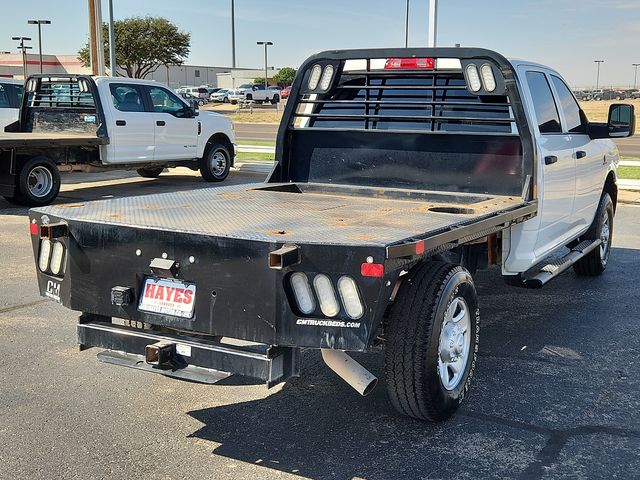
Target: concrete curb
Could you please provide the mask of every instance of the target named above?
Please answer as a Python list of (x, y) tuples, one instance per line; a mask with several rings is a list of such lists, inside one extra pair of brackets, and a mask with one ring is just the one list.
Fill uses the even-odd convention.
[(235, 162), (234, 167), (238, 170), (244, 172), (264, 173), (268, 173), (273, 169), (274, 162), (248, 161), (242, 161), (238, 162)]

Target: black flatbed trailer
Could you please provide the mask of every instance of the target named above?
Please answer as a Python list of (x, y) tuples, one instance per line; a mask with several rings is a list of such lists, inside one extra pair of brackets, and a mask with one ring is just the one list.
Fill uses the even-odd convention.
[[(479, 321), (475, 288), (467, 268), (499, 262), (498, 236), (512, 225), (537, 215), (535, 155), (532, 136), (510, 63), (496, 53), (476, 48), (368, 50), (325, 52), (309, 59), (299, 70), (278, 134), (275, 166), (266, 183), (43, 207), (30, 210), (31, 231), (41, 293), (82, 314), (77, 330), (82, 349), (97, 346), (117, 353), (102, 355), (106, 361), (200, 381), (209, 372), (215, 380), (222, 371), (258, 377), (271, 385), (298, 374), (301, 348), (318, 348), (335, 371), (354, 363), (340, 351), (369, 351), (384, 345), (388, 351), (392, 399), (399, 410), (418, 418), (439, 419), (451, 414), (465, 395), (475, 362)], [(414, 374), (400, 368), (423, 368), (410, 341), (438, 342), (428, 323), (437, 317), (464, 315), (464, 330), (446, 330), (451, 337), (448, 361), (455, 362), (458, 337), (465, 335), (472, 350), (462, 376), (433, 412), (396, 404), (400, 388), (411, 387)], [(463, 71), (471, 63), (490, 68), (497, 86), (490, 92), (470, 93)], [(169, 286), (172, 310), (148, 310), (147, 298), (164, 302), (161, 283)], [(194, 298), (193, 310), (186, 314), (175, 305), (175, 290)], [(355, 367), (349, 371), (365, 384), (355, 388), (365, 395), (376, 382)], [(53, 273), (49, 248), (60, 243), (64, 252)], [(261, 344), (261, 354), (244, 345), (229, 345), (228, 338)], [(412, 304), (423, 313), (417, 319)], [(451, 254), (458, 260), (444, 262)]]

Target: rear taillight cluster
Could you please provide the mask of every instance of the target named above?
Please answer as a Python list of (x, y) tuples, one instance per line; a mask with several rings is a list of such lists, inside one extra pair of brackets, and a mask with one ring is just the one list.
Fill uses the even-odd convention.
[(65, 259), (66, 253), (64, 244), (62, 242), (54, 240), (53, 241), (47, 238), (43, 238), (40, 242), (40, 246), (38, 260), (38, 268), (44, 273), (50, 273), (56, 276), (60, 276), (64, 275), (65, 269)]
[(335, 317), (340, 313), (341, 305), (348, 317), (355, 320), (361, 318), (364, 314), (364, 307), (355, 280), (351, 277), (346, 275), (339, 277), (335, 285), (331, 278), (327, 275), (322, 273), (316, 274), (311, 282), (306, 274), (302, 272), (296, 272), (289, 276), (289, 281), (298, 310), (305, 315), (313, 314), (319, 308), (321, 313), (326, 317)]
[(68, 229), (67, 225), (63, 223), (49, 224), (49, 223), (38, 226), (36, 220), (32, 220), (30, 227), (30, 232), (32, 236), (40, 236), (38, 254), (38, 267), (41, 272), (51, 274), (57, 276), (64, 276), (66, 268), (66, 247), (61, 238), (68, 237)]

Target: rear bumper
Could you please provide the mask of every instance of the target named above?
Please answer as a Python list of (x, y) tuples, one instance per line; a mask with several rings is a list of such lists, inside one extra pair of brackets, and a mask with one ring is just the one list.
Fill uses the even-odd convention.
[[(292, 377), (299, 376), (300, 366), (300, 349), (243, 342), (239, 344), (226, 343), (144, 329), (138, 329), (91, 319), (91, 316), (82, 315), (77, 328), (78, 343), (82, 349), (97, 347), (125, 354), (111, 355), (106, 361), (143, 369), (170, 376), (205, 383), (213, 383), (231, 374), (237, 374), (261, 380), (271, 387)], [(164, 344), (169, 352), (168, 356), (159, 364), (149, 361), (147, 350), (149, 346)]]

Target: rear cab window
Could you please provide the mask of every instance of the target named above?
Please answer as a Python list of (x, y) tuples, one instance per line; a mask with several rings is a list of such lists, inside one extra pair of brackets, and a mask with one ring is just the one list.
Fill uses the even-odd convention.
[(141, 89), (137, 85), (117, 84), (110, 84), (110, 88), (113, 105), (117, 110), (125, 112), (143, 112), (145, 111)]
[(526, 74), (527, 83), (532, 97), (537, 123), (541, 134), (547, 134), (562, 133), (562, 129), (558, 110), (552, 92), (551, 88), (545, 74), (537, 71), (527, 71)]

